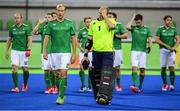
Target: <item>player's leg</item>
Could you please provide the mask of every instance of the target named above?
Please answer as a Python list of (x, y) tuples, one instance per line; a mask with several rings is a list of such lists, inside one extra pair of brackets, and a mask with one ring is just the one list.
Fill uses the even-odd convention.
[(11, 91), (15, 92), (19, 92), (18, 83), (18, 71), (19, 59), (19, 55), (17, 51), (12, 50), (11, 53), (11, 57), (12, 71), (12, 77), (14, 85), (14, 86)]
[(92, 67), (92, 52), (89, 52), (88, 54), (88, 58), (90, 62), (88, 70), (88, 92), (92, 92), (91, 81), (90, 76), (89, 76), (91, 72), (91, 75), (93, 71), (91, 70), (93, 70)]
[(117, 91), (121, 91), (122, 89), (121, 85), (120, 84), (120, 67), (122, 60), (122, 51), (120, 50), (115, 50), (114, 64), (113, 66), (115, 67), (116, 71), (116, 85), (117, 83), (116, 89)]
[(28, 57), (25, 56), (25, 52), (20, 52), (21, 56), (20, 54), (20, 61), (21, 59), (20, 64), (21, 68), (22, 66), (23, 74), (23, 80), (22, 91), (27, 91), (28, 87), (29, 71), (28, 68)]
[(64, 54), (59, 54), (61, 55), (60, 58), (60, 71), (57, 72), (59, 76), (58, 80), (59, 84), (59, 93), (58, 98), (56, 102), (58, 104), (63, 104), (65, 99), (65, 93), (67, 85), (67, 71), (69, 67), (68, 64), (69, 66), (70, 57), (70, 53), (62, 53)]
[(57, 94), (56, 80), (54, 72), (51, 68), (50, 71), (50, 76), (51, 86), (52, 92), (53, 94)]
[(24, 80), (22, 87), (22, 91), (27, 91), (28, 86), (29, 72), (28, 67), (25, 66), (24, 68), (24, 66), (22, 67), (23, 71), (23, 82)]
[(114, 87), (115, 79), (115, 69), (113, 67), (114, 52), (102, 52), (102, 58), (103, 58), (102, 62), (102, 66), (101, 77), (99, 89), (97, 96), (97, 103), (102, 104), (107, 104), (107, 105), (111, 103), (112, 96)]
[(92, 65), (93, 69), (92, 67), (92, 73), (89, 73), (89, 75), (92, 85), (94, 97), (95, 101), (96, 99), (99, 88), (101, 74), (102, 62), (102, 57), (100, 53), (95, 51), (93, 51), (92, 54)]
[(50, 80), (52, 92), (53, 94), (57, 94), (57, 90), (58, 90), (56, 86), (56, 79), (55, 74), (53, 70), (52, 59), (51, 54), (48, 54), (48, 65), (50, 72), (49, 71), (50, 75)]
[[(42, 68), (44, 71), (44, 79), (46, 87), (45, 93), (48, 94), (52, 93), (51, 92), (50, 78), (49, 70), (50, 68), (48, 65), (48, 60), (45, 60), (43, 57), (43, 55), (41, 55)], [(49, 57), (48, 58), (49, 60)]]
[(140, 93), (142, 90), (142, 85), (144, 80), (145, 74), (146, 60), (146, 53), (145, 52), (141, 52), (139, 58), (140, 61), (139, 62), (140, 71), (139, 78), (139, 87), (138, 85), (139, 90), (136, 91)]
[(167, 91), (168, 87), (167, 80), (166, 76), (167, 77), (166, 69), (168, 56), (169, 51), (165, 49), (160, 49), (160, 57), (161, 71), (161, 77), (163, 82), (162, 91)]
[(139, 52), (133, 51), (131, 53), (131, 57), (132, 71), (132, 80), (133, 84), (134, 85), (130, 86), (131, 91), (136, 92), (137, 82), (137, 75), (138, 61), (138, 53)]
[(84, 92), (86, 90), (85, 83), (85, 73), (83, 67), (81, 63), (82, 59), (83, 59), (84, 53), (80, 52), (79, 55), (79, 61), (80, 69), (79, 74), (81, 83), (81, 87), (79, 91), (82, 92)]
[(170, 74), (169, 73), (170, 79), (170, 89), (172, 92), (175, 88), (174, 86), (175, 76), (175, 72), (174, 68), (175, 62), (175, 54), (176, 53), (172, 52), (168, 55), (168, 62)]
[(92, 70), (93, 70), (92, 67), (89, 67), (88, 70), (88, 89), (87, 90), (88, 92), (92, 92), (91, 81), (90, 76), (89, 75), (93, 73)]

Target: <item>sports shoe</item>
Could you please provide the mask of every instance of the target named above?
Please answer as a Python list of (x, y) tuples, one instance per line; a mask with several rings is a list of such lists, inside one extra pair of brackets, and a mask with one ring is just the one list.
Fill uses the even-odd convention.
[(90, 88), (87, 89), (88, 92), (92, 92), (92, 89)]
[(162, 89), (162, 91), (167, 91), (168, 89), (168, 85), (167, 84), (163, 84)]
[(105, 105), (107, 103), (105, 99), (103, 98), (99, 98), (97, 101), (98, 104)]
[(64, 96), (63, 98), (59, 97), (57, 98), (56, 103), (56, 104), (60, 105), (64, 104), (64, 101), (66, 97)]
[(51, 88), (47, 88), (44, 93), (46, 94), (50, 94), (52, 90)]
[(116, 87), (116, 91), (122, 91), (122, 89), (121, 85), (117, 85)]
[(170, 85), (170, 91), (174, 91), (175, 88), (174, 85)]
[(135, 93), (141, 93), (142, 91), (142, 90), (134, 86), (130, 86), (130, 90)]
[(55, 94), (57, 94), (57, 87), (56, 86), (52, 86), (51, 90), (52, 88), (52, 93)]
[(17, 87), (15, 87), (10, 90), (13, 92), (18, 93), (19, 92), (19, 88)]
[(86, 89), (86, 87), (80, 87), (82, 88), (78, 91), (80, 92), (84, 92)]
[(28, 88), (27, 86), (28, 85), (23, 83), (22, 86), (22, 91), (25, 92), (26, 92)]

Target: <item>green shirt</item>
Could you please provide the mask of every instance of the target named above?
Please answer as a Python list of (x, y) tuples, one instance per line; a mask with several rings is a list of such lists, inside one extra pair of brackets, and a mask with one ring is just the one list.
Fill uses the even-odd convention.
[(11, 37), (12, 44), (12, 48), (13, 50), (22, 51), (26, 51), (28, 47), (28, 37), (31, 36), (31, 31), (28, 26), (29, 25), (23, 24), (19, 27), (18, 27), (15, 25), (12, 26), (9, 31), (9, 37)]
[(145, 26), (139, 27), (141, 28), (134, 26), (131, 27), (132, 41), (131, 50), (134, 51), (144, 51), (145, 53), (147, 41), (147, 38), (152, 37), (152, 33), (149, 27)]
[(81, 31), (78, 33), (78, 40), (80, 41), (82, 49), (83, 48), (85, 48), (85, 45), (88, 39), (88, 29), (85, 27), (79, 30)]
[[(114, 34), (115, 33), (116, 34), (120, 34), (121, 35), (127, 32), (124, 27), (123, 24), (119, 23), (117, 23), (115, 30)], [(118, 38), (114, 36), (114, 48), (117, 50), (122, 48), (121, 43), (121, 38)]]
[[(109, 28), (106, 22), (104, 21), (106, 20), (101, 20), (95, 19), (97, 20), (94, 20), (91, 22), (88, 34), (89, 35), (93, 37), (93, 50), (95, 51), (104, 52), (111, 51), (109, 52), (113, 51), (113, 42), (114, 34), (114, 30), (110, 29)], [(116, 25), (116, 21), (112, 18), (109, 18), (110, 21), (115, 25)]]
[(71, 37), (75, 35), (75, 31), (74, 27), (73, 22), (67, 19), (63, 19), (65, 20), (61, 22), (56, 20), (52, 21), (50, 21), (47, 25), (47, 27), (45, 33), (47, 36), (48, 34), (50, 38), (51, 36), (51, 53), (70, 53), (71, 51)]
[[(173, 47), (175, 43), (175, 37), (177, 34), (178, 36), (177, 31), (175, 27), (171, 27), (167, 28), (164, 26), (162, 26), (158, 28), (156, 34), (156, 36), (160, 37), (160, 40), (164, 43), (170, 46), (171, 47)], [(164, 47), (160, 45), (160, 48), (162, 48)]]
[[(45, 36), (45, 31), (47, 27), (48, 26), (44, 23), (42, 24), (41, 24), (38, 30), (38, 34), (42, 35), (41, 36), (41, 53), (43, 53), (44, 40)], [(51, 40), (49, 40), (48, 45), (46, 50), (48, 54), (50, 53), (51, 49)]]

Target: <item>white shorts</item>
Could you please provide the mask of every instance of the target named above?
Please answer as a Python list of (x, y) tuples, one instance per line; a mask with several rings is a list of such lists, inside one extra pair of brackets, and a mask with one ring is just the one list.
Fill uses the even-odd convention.
[(115, 50), (114, 63), (113, 67), (114, 65), (114, 67), (119, 66), (123, 63), (122, 52), (122, 50)]
[[(90, 62), (89, 67), (93, 66), (92, 65), (92, 52), (88, 52), (88, 58)], [(81, 64), (81, 62), (84, 56), (84, 53), (80, 51), (79, 56), (79, 64)]]
[(23, 67), (27, 67), (28, 65), (28, 57), (25, 56), (25, 51), (21, 51), (11, 50), (11, 64), (14, 65)]
[(167, 65), (170, 66), (174, 66), (175, 62), (175, 52), (171, 52), (171, 51), (164, 48), (163, 48), (161, 49), (160, 50), (160, 61), (161, 67), (166, 67)]
[(52, 68), (53, 70), (64, 69), (68, 69), (69, 68), (70, 60), (70, 56), (71, 58), (70, 53), (53, 53), (49, 55), (51, 55), (51, 58)]
[(46, 60), (43, 58), (43, 54), (41, 54), (41, 60), (42, 64), (40, 65), (42, 65), (42, 69), (45, 70), (50, 70), (52, 67), (51, 61), (51, 57), (49, 53), (48, 56), (48, 60)]
[(132, 66), (135, 66), (139, 68), (145, 68), (146, 66), (146, 53), (145, 52), (137, 51), (131, 51), (131, 60)]

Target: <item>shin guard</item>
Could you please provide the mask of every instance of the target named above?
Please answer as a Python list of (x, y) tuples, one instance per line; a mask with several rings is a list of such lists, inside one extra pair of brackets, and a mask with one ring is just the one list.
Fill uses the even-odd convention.
[[(112, 97), (114, 86), (116, 74), (115, 73), (115, 69), (112, 67), (103, 67), (101, 74), (101, 77), (99, 89), (97, 96), (97, 103), (102, 104), (106, 104), (110, 104)], [(101, 102), (102, 99), (105, 101), (102, 103)]]
[(94, 95), (95, 100), (96, 99), (98, 90), (99, 90), (100, 79), (101, 75), (101, 70), (99, 69), (95, 69), (93, 67), (91, 71), (89, 71), (89, 75), (91, 82)]

